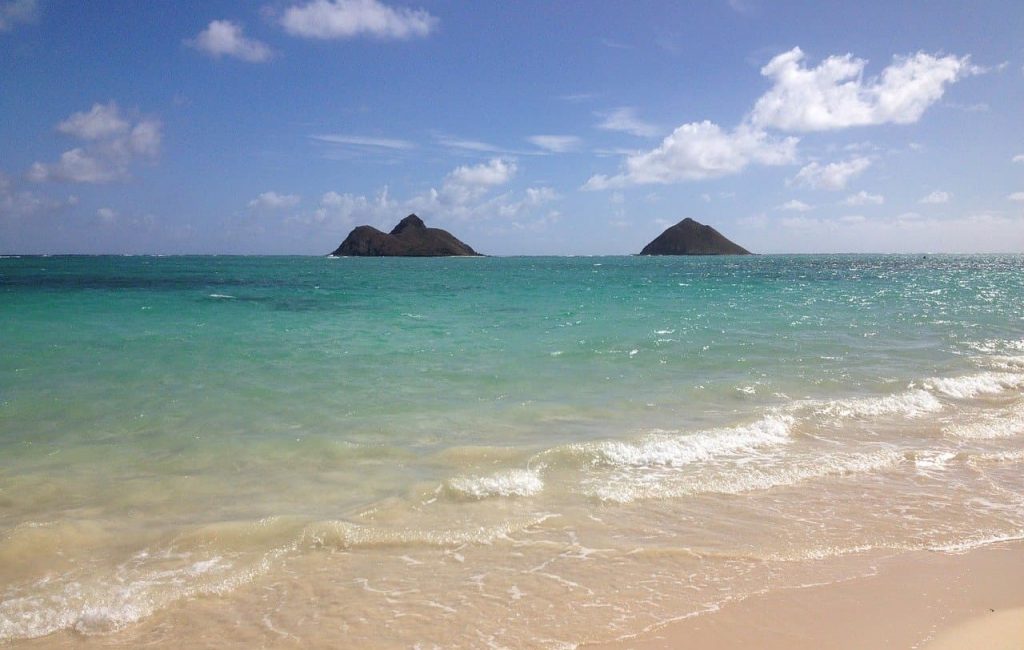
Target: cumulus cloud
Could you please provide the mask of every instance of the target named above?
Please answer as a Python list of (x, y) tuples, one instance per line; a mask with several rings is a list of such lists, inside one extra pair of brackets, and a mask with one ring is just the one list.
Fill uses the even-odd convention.
[(129, 122), (122, 117), (118, 107), (115, 102), (111, 101), (107, 104), (94, 104), (89, 112), (76, 112), (57, 125), (57, 130), (62, 133), (85, 140), (95, 140), (121, 134), (127, 132), (130, 127)]
[(124, 172), (121, 168), (80, 148), (75, 148), (62, 153), (57, 162), (48, 164), (39, 162), (33, 163), (28, 172), (28, 177), (35, 182), (41, 182), (49, 180), (55, 180), (86, 183), (102, 183), (109, 182), (119, 179)]
[(438, 19), (422, 9), (392, 8), (376, 0), (314, 0), (305, 4), (292, 6), (285, 10), (280, 21), (286, 32), (295, 36), (319, 39), (346, 39), (364, 35), (384, 39), (404, 39), (427, 36), (437, 27)]
[(153, 118), (130, 118), (123, 115), (115, 101), (107, 104), (94, 104), (90, 111), (74, 113), (56, 126), (58, 131), (72, 137), (86, 141), (86, 146), (73, 148), (62, 153), (55, 163), (35, 162), (29, 170), (28, 175), (31, 180), (38, 182), (50, 180), (86, 183), (104, 183), (127, 178), (130, 164), (139, 159), (151, 159), (158, 156), (162, 138), (161, 123)]
[(456, 168), (448, 175), (446, 183), (467, 187), (488, 187), (505, 184), (514, 176), (517, 170), (517, 164), (513, 161), (501, 158), (492, 158), (490, 161), (472, 166), (460, 166)]
[(298, 194), (282, 194), (272, 191), (268, 191), (262, 193), (249, 202), (249, 207), (259, 210), (266, 211), (282, 210), (296, 206), (300, 202), (301, 198)]
[(0, 171), (0, 221), (10, 221), (43, 217), (57, 213), (67, 207), (77, 204), (78, 200), (76, 196), (70, 196), (64, 199), (56, 199), (38, 194), (38, 193), (17, 188), (14, 181), (5, 174)]
[(487, 207), (497, 215), (506, 218), (515, 218), (532, 208), (541, 206), (561, 198), (555, 190), (549, 187), (531, 187), (524, 191), (521, 199), (512, 200), (507, 196)]
[(10, 1), (0, 3), (0, 32), (8, 32), (14, 29), (15, 25), (33, 22), (38, 18), (38, 4), (37, 0), (8, 0)]
[(835, 191), (844, 189), (849, 181), (859, 175), (871, 165), (870, 159), (863, 157), (856, 157), (848, 160), (822, 165), (817, 162), (813, 162), (803, 167), (790, 182), (797, 185), (806, 186), (815, 189), (821, 189)]
[(683, 124), (664, 139), (659, 147), (651, 151), (632, 154), (625, 159), (623, 172), (615, 176), (594, 175), (584, 184), (584, 189), (599, 190), (638, 184), (661, 184), (718, 177), (739, 172), (751, 163), (766, 165), (780, 165), (795, 162), (797, 140), (793, 138), (778, 139), (743, 125), (729, 132), (710, 121)]
[(622, 132), (641, 137), (650, 137), (658, 135), (659, 128), (638, 118), (633, 107), (620, 107), (613, 110), (595, 114), (602, 119), (597, 125), (599, 129)]
[[(740, 172), (750, 164), (779, 165), (796, 162), (797, 138), (776, 136), (771, 131), (810, 132), (886, 123), (905, 124), (917, 121), (925, 110), (941, 98), (947, 86), (965, 76), (983, 72), (965, 56), (935, 56), (921, 52), (897, 58), (876, 77), (864, 78), (865, 61), (849, 55), (831, 56), (814, 68), (806, 67), (802, 50), (795, 48), (773, 58), (760, 72), (774, 82), (735, 129), (727, 130), (709, 121), (687, 123), (679, 127), (653, 151), (627, 153), (620, 174), (609, 176), (600, 174), (592, 176), (583, 188), (597, 190), (647, 183), (667, 183), (716, 177)], [(823, 166), (815, 161), (801, 169), (793, 181), (813, 187), (838, 190), (872, 163), (864, 156)], [(632, 107), (601, 114), (600, 128), (648, 136), (657, 133), (653, 126), (638, 122)]]
[(1024, 202), (1024, 192), (1016, 192), (1007, 196), (1008, 200), (1018, 202)]
[(186, 40), (184, 44), (217, 59), (223, 56), (236, 58), (248, 62), (263, 62), (269, 60), (272, 55), (271, 49), (265, 44), (257, 40), (244, 37), (242, 26), (229, 20), (212, 20), (209, 25), (194, 38)]
[(863, 190), (855, 194), (849, 196), (842, 202), (846, 205), (856, 206), (863, 205), (880, 205), (884, 203), (884, 196), (875, 194), (871, 194)]
[(323, 194), (316, 209), (313, 214), (314, 221), (318, 223), (328, 222), (341, 225), (351, 224), (354, 220), (378, 222), (395, 216), (397, 206), (389, 197), (387, 187), (375, 197), (371, 198), (360, 195), (330, 191)]
[(162, 138), (162, 125), (159, 121), (151, 119), (144, 119), (135, 124), (132, 128), (127, 138), (116, 140), (110, 143), (112, 147), (120, 149), (123, 155), (133, 155), (137, 154), (152, 157), (158, 156)]
[[(442, 220), (486, 219), (495, 217), (514, 218), (533, 215), (561, 197), (550, 187), (530, 187), (520, 192), (493, 193), (513, 179), (518, 169), (514, 161), (501, 158), (495, 158), (483, 163), (457, 167), (444, 177), (439, 188), (433, 188), (403, 200), (392, 198), (386, 188), (374, 197), (349, 193), (327, 192), (322, 195), (312, 215), (292, 217), (296, 221), (326, 226), (350, 226), (356, 222), (386, 226), (393, 223), (397, 216), (415, 212), (429, 219), (438, 217)], [(549, 220), (550, 212), (542, 220)]]
[(919, 201), (919, 203), (926, 204), (941, 204), (948, 203), (952, 197), (952, 194), (948, 192), (937, 190), (923, 197)]
[(508, 183), (518, 170), (515, 161), (502, 158), (493, 158), (487, 162), (476, 165), (467, 165), (457, 167), (445, 177), (440, 190), (432, 189), (421, 198), (424, 205), (431, 205), (449, 208), (460, 208), (479, 199), (493, 188)]
[(980, 70), (970, 64), (968, 56), (935, 56), (921, 52), (905, 57), (898, 56), (876, 77), (865, 79), (863, 73), (867, 62), (851, 55), (831, 56), (814, 68), (807, 68), (803, 62), (805, 54), (797, 47), (773, 58), (760, 72), (774, 81), (773, 87), (757, 101), (750, 116), (751, 123), (764, 128), (774, 128), (789, 131), (819, 131), (888, 123), (905, 124), (917, 122), (926, 109), (941, 98), (947, 85)]
[(579, 137), (568, 135), (537, 135), (527, 138), (531, 143), (540, 148), (555, 153), (561, 153), (573, 150), (579, 146), (581, 142)]
[(794, 199), (782, 204), (777, 207), (778, 210), (804, 212), (811, 210), (814, 207), (799, 200)]
[(102, 207), (97, 210), (97, 216), (102, 223), (107, 224), (114, 223), (117, 219), (118, 215), (116, 211), (108, 207)]
[(1024, 163), (1024, 154), (1019, 154), (1017, 155), (1016, 155), (1012, 158), (1012, 162), (1017, 163)]

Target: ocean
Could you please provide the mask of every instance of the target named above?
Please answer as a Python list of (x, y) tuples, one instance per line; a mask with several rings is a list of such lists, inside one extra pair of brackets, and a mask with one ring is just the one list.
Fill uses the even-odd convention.
[(29, 647), (527, 647), (560, 648), (625, 637), (756, 593), (842, 579), (869, 571), (878, 558), (916, 550), (953, 553), (1024, 534), (1024, 256), (778, 256), (731, 257), (326, 258), (322, 257), (0, 257), (0, 642)]

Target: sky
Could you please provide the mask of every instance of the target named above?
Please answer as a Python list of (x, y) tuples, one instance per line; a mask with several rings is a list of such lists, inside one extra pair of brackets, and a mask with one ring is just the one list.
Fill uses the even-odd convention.
[(696, 0), (692, 2), (373, 0), (144, 1), (0, 0), (0, 253), (235, 254), (327, 254), (358, 224), (387, 230), (413, 211), (431, 226), (445, 228), (482, 253), (501, 255), (634, 254), (666, 227), (690, 216), (755, 252), (1024, 252), (1024, 1), (772, 2), (765, 0)]

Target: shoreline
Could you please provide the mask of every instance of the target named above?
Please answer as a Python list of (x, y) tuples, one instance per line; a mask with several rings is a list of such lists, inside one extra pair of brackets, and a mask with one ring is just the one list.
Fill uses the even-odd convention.
[(690, 648), (713, 650), (756, 647), (765, 650), (802, 649), (913, 648), (921, 650), (951, 650), (955, 648), (1024, 648), (1024, 541), (998, 542), (961, 553), (917, 551), (882, 558), (873, 574), (833, 583), (765, 592), (723, 605), (719, 610), (682, 619), (630, 638), (607, 643), (581, 644), (582, 650), (604, 650)]

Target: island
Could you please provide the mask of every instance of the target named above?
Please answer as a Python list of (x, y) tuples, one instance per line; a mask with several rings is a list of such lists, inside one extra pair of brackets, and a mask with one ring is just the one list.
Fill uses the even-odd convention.
[(385, 233), (369, 225), (362, 225), (353, 229), (342, 243), (330, 256), (398, 256), (421, 257), (454, 256), (479, 256), (472, 248), (443, 229), (429, 228), (416, 214), (411, 214), (399, 222), (390, 233)]
[(690, 218), (686, 218), (670, 227), (643, 248), (640, 255), (750, 255), (749, 251), (725, 237), (712, 227), (698, 222)]

